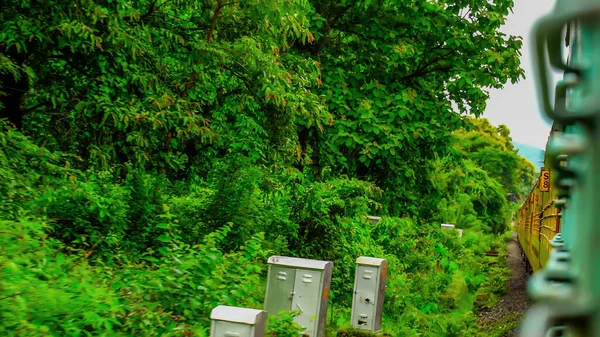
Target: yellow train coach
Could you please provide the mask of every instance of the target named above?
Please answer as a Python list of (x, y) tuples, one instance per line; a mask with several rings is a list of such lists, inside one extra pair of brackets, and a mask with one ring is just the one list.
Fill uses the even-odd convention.
[[(546, 169), (546, 159), (544, 164), (536, 183), (526, 199), (518, 211), (517, 220), (517, 234), (519, 242), (528, 261), (534, 272), (544, 267), (549, 258), (549, 254), (553, 248), (550, 246), (550, 242), (553, 238), (561, 229), (560, 212), (553, 202), (556, 198), (556, 190), (551, 183), (551, 172)], [(554, 133), (561, 132), (553, 125), (550, 133), (549, 140), (553, 137)]]

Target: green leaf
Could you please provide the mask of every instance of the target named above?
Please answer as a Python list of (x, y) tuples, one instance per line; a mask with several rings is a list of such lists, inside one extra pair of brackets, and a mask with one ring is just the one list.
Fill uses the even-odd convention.
[(168, 234), (164, 233), (162, 234), (156, 239), (162, 242), (168, 242), (172, 241), (171, 237)]

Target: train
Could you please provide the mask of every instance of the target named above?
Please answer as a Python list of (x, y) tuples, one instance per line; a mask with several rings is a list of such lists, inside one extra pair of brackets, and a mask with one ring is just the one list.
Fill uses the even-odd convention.
[[(553, 204), (557, 197), (556, 189), (551, 182), (551, 177), (552, 173), (550, 169), (548, 160), (545, 158), (544, 163), (537, 178), (535, 183), (524, 201), (517, 212), (517, 237), (523, 253), (527, 268), (532, 272), (536, 272), (544, 267), (548, 261), (552, 250), (551, 242), (555, 235), (561, 231), (561, 210)], [(546, 147), (548, 151), (548, 145), (554, 137), (561, 134), (561, 130), (555, 122), (552, 126)]]

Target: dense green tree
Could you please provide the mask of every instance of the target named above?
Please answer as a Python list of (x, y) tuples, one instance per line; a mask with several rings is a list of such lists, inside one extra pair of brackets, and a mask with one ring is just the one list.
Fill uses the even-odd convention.
[[(87, 166), (107, 166), (128, 162), (177, 174), (204, 171), (212, 159), (232, 152), (278, 166), (292, 164), (315, 169), (317, 177), (324, 167), (385, 186), (388, 210), (393, 213), (424, 214), (432, 209), (420, 201), (435, 191), (427, 178), (432, 170), (428, 160), (445, 151), (448, 135), (463, 124), (461, 113), (478, 115), (484, 110), (488, 87), (497, 88), (522, 76), (518, 57), (521, 39), (498, 32), (513, 2), (509, 0), (474, 4), (466, 1), (276, 1), (143, 1), (137, 2), (80, 0), (73, 2), (8, 1), (1, 4), (0, 69), (4, 91), (3, 114), (22, 128), (48, 147), (77, 154)], [(14, 104), (24, 94), (23, 104)]]
[(302, 151), (311, 155), (315, 169), (331, 166), (350, 176), (374, 181), (386, 190), (387, 206), (392, 213), (424, 214), (430, 207), (433, 188), (429, 180), (431, 170), (430, 159), (446, 152), (449, 134), (463, 125), (462, 114), (480, 115), (484, 111), (488, 95), (487, 88), (499, 88), (509, 80), (513, 83), (523, 75), (518, 58), (521, 38), (506, 35), (498, 31), (512, 5), (512, 1), (392, 1), (370, 1), (319, 0), (312, 1), (314, 12), (311, 17), (311, 30), (315, 37), (315, 42), (296, 47), (305, 55), (319, 59), (322, 71), (322, 85), (319, 92), (326, 97), (329, 110), (334, 116), (333, 126), (325, 129), (325, 134), (314, 127), (300, 131)]
[(467, 158), (456, 158), (448, 156), (434, 162), (435, 170), (435, 184), (442, 194), (441, 201), (436, 204), (437, 218), (440, 222), (454, 224), (463, 230), (480, 230), (497, 234), (501, 234), (506, 230), (510, 208), (506, 196), (506, 192), (501, 183), (473, 161)]
[[(509, 130), (466, 117), (481, 115), (490, 89), (523, 77), (519, 64), (520, 38), (498, 32), (513, 1), (343, 0), (73, 0), (7, 0), (0, 2), (0, 117), (13, 125), (0, 123), (0, 332), (5, 335), (108, 336), (206, 336), (210, 310), (219, 304), (260, 308), (264, 299), (265, 259), (273, 254), (332, 260), (335, 266), (331, 290), (334, 321), (346, 323), (356, 256), (383, 256), (390, 261), (385, 322), (394, 322), (393, 336), (473, 336), (475, 321), (471, 311), (473, 295), (502, 278), (491, 275), (487, 265), (477, 263), (492, 244), (492, 233), (502, 233), (507, 212), (506, 193), (527, 179), (529, 173), (511, 147)], [(452, 221), (467, 229), (462, 240), (439, 230), (439, 221)], [(283, 337), (289, 318), (271, 326), (272, 336)], [(367, 222), (366, 214), (384, 217), (376, 226)], [(505, 166), (494, 167), (481, 160), (488, 155)]]
[[(0, 73), (4, 75), (0, 89), (4, 91), (2, 114), (19, 127), (25, 119), (23, 129), (48, 147), (70, 152), (91, 160), (88, 165), (105, 166), (131, 161), (138, 165), (179, 172), (199, 154), (234, 151), (255, 158), (273, 159), (276, 151), (287, 152), (284, 158), (292, 158), (295, 123), (318, 125), (329, 122), (322, 100), (309, 89), (317, 84), (319, 69), (316, 61), (288, 53), (289, 45), (295, 41), (307, 42), (312, 39), (306, 15), (311, 7), (304, 1), (157, 1), (97, 1), (91, 0), (34, 2), (36, 1), (3, 1), (0, 7)], [(25, 92), (24, 103), (13, 104)], [(15, 80), (24, 85), (13, 90)]]
[(509, 130), (504, 124), (497, 127), (491, 125), (487, 119), (469, 119), (470, 125), (466, 128), (457, 131), (454, 135), (457, 139), (457, 143), (459, 150), (463, 156), (473, 161), (484, 170), (492, 177), (502, 184), (507, 193), (513, 193), (522, 197), (526, 194), (535, 178), (535, 166), (523, 157), (518, 155), (518, 151), (514, 148)]

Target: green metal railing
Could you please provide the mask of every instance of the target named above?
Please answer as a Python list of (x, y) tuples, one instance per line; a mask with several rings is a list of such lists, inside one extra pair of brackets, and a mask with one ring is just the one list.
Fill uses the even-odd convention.
[[(536, 64), (536, 75), (540, 104), (547, 116), (562, 126), (564, 131), (550, 139), (547, 155), (554, 171), (554, 185), (558, 190), (558, 200), (554, 203), (562, 209), (562, 231), (551, 241), (554, 248), (546, 268), (532, 276), (528, 286), (531, 297), (537, 301), (523, 319), (520, 335), (525, 337), (578, 336), (600, 336), (600, 229), (600, 196), (595, 196), (600, 190), (600, 61), (600, 37), (600, 0), (558, 0), (552, 13), (539, 19), (534, 28)], [(563, 80), (552, 86), (549, 70), (564, 72)], [(554, 103), (550, 98), (554, 87)], [(563, 51), (568, 48), (568, 54)]]

